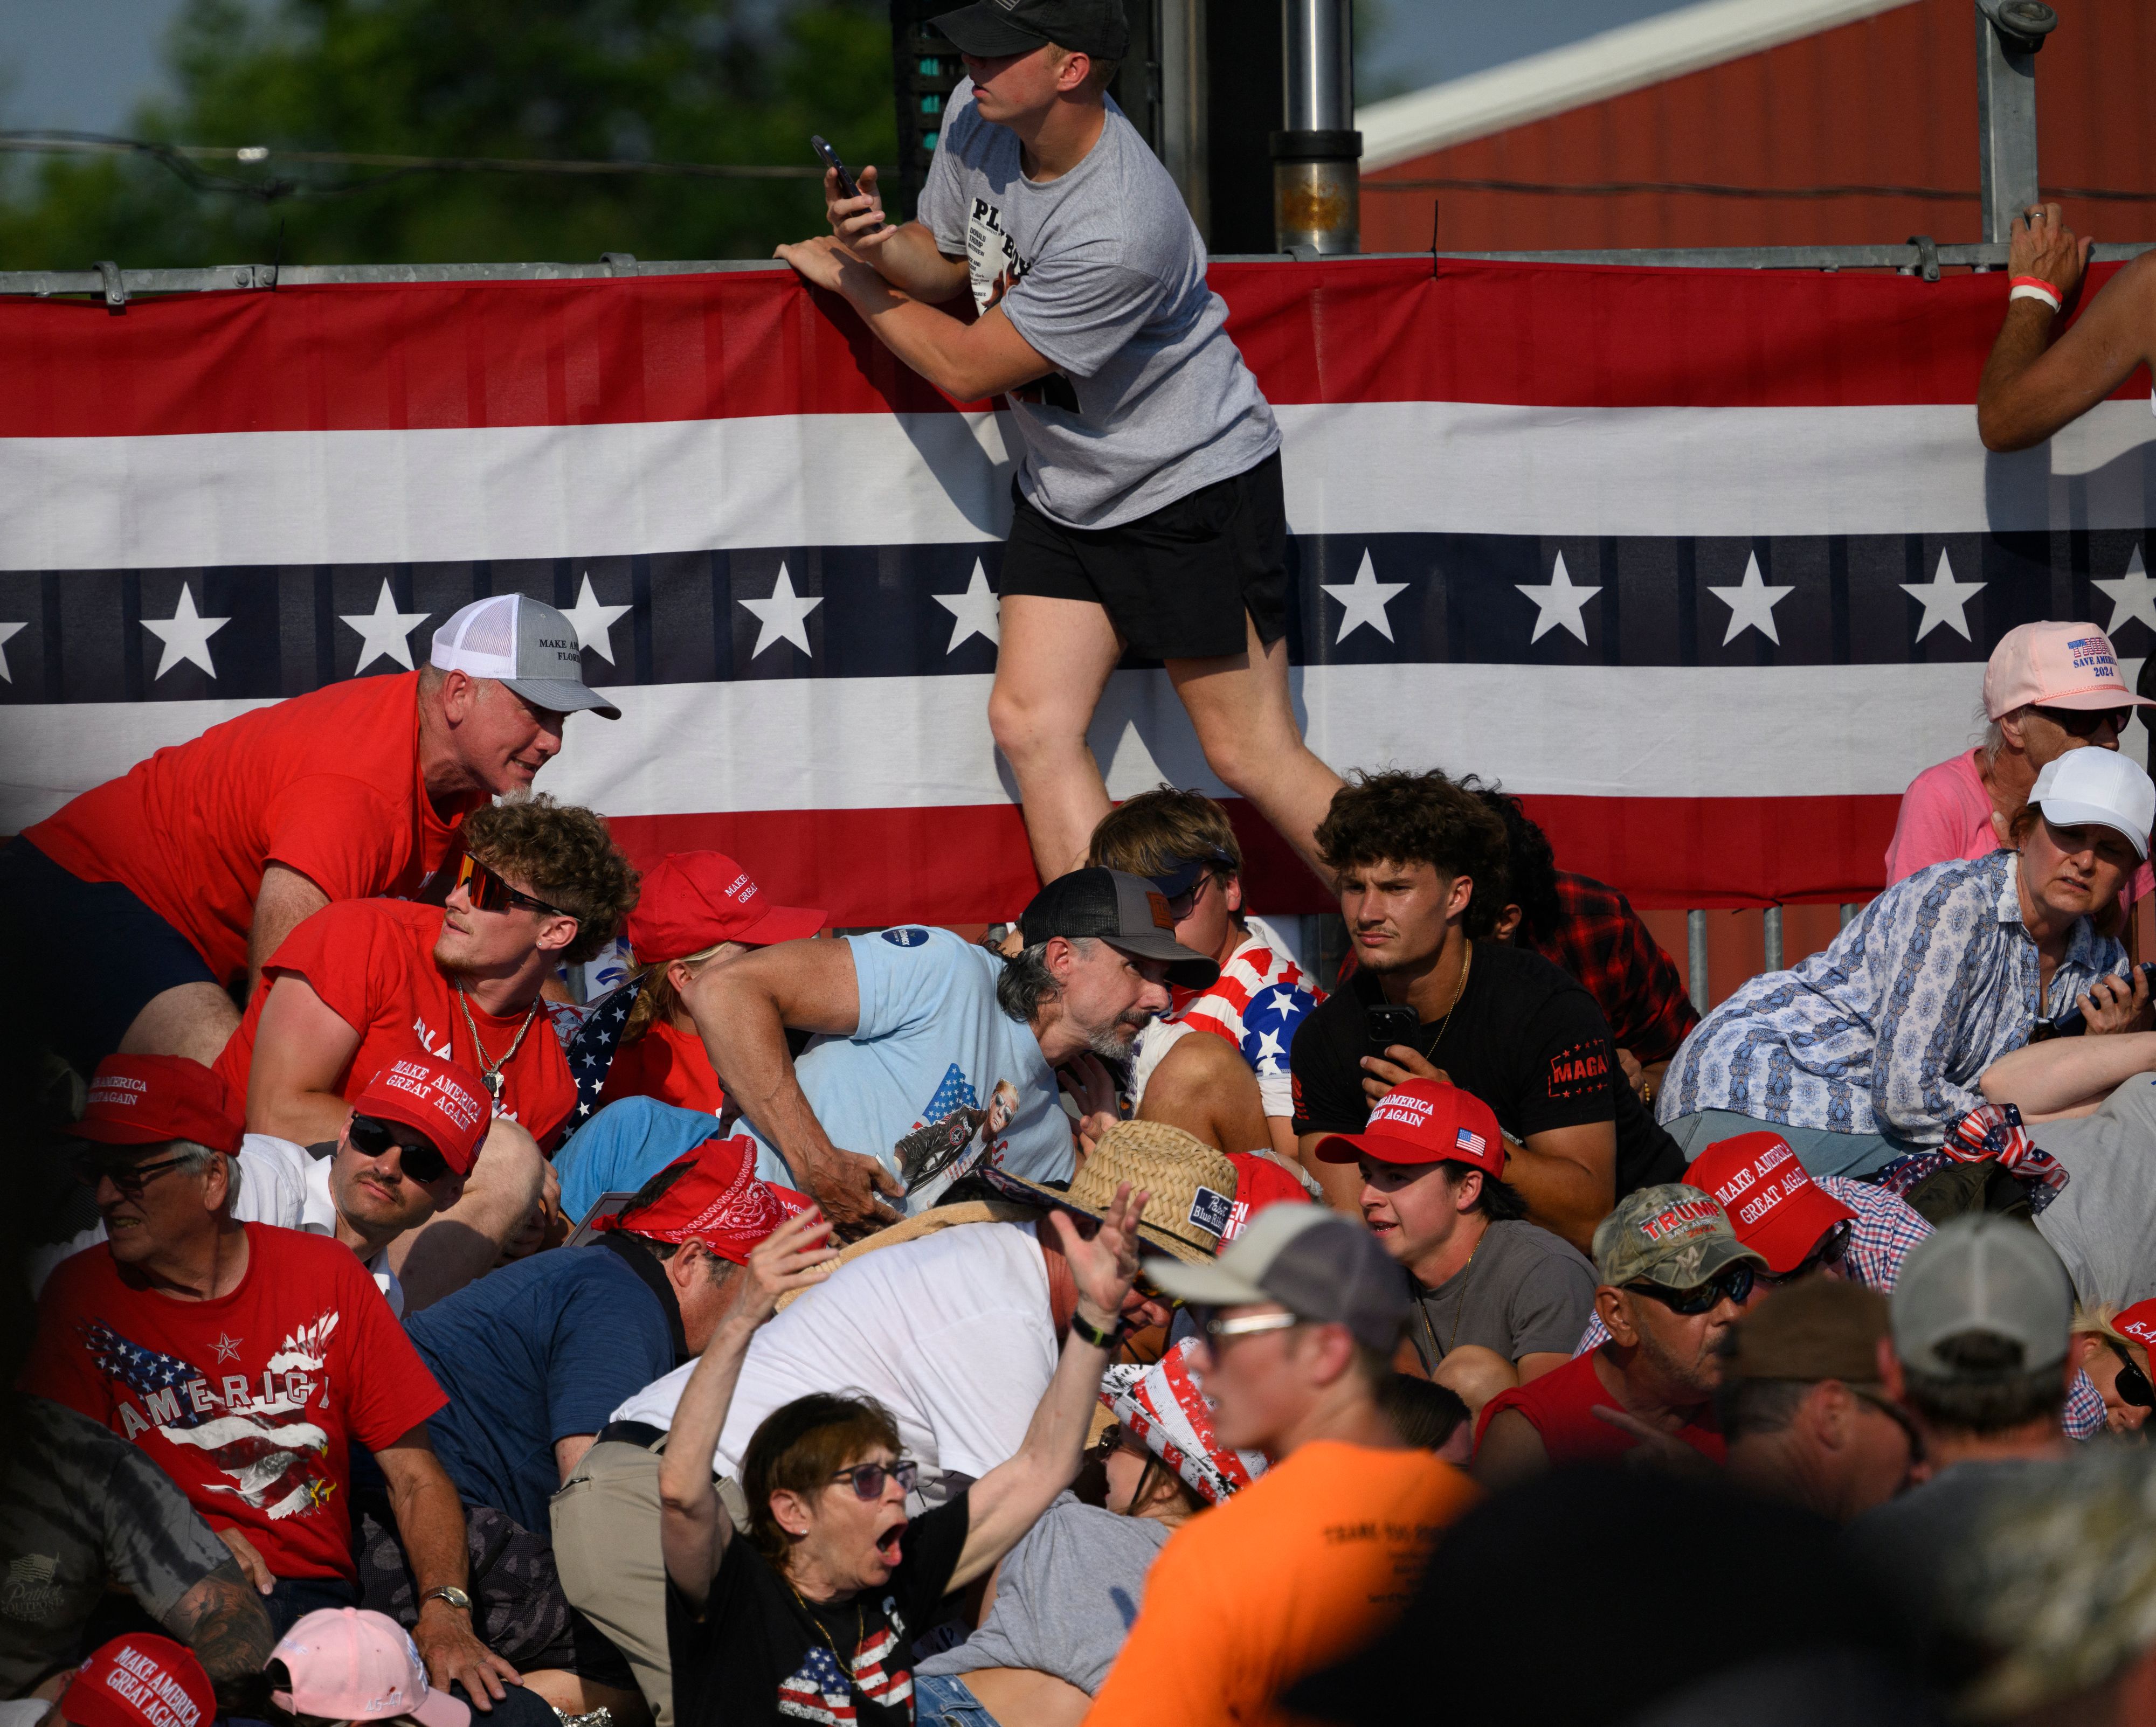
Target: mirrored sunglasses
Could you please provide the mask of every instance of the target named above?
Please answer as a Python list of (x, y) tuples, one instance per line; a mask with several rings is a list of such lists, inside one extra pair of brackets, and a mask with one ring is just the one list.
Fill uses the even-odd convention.
[(454, 885), (465, 890), (471, 906), (479, 911), (496, 912), (520, 909), (574, 919), (574, 915), (516, 889), (468, 853), (460, 860)]

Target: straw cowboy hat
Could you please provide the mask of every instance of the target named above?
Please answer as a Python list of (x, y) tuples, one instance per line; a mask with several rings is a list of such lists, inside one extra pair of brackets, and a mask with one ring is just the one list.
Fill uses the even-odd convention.
[(1165, 1124), (1125, 1120), (1108, 1129), (1067, 1187), (1057, 1188), (1022, 1180), (996, 1166), (979, 1171), (1006, 1197), (1100, 1220), (1112, 1203), (1118, 1186), (1125, 1182), (1151, 1195), (1138, 1233), (1147, 1243), (1194, 1264), (1210, 1262), (1229, 1220), (1237, 1187), (1236, 1169), (1224, 1156), (1188, 1133)]

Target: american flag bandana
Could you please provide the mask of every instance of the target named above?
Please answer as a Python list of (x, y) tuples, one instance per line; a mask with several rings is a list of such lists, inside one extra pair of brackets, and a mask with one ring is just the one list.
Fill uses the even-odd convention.
[(2026, 1186), (2032, 1214), (2043, 1212), (2066, 1186), (2071, 1174), (2051, 1155), (2042, 1150), (2029, 1138), (2017, 1105), (1986, 1104), (1965, 1113), (1950, 1125), (1945, 1142), (1935, 1151), (1914, 1152), (1892, 1161), (1875, 1177), (1876, 1184), (1904, 1198), (1916, 1184), (1953, 1162), (1972, 1163), (1992, 1160)]
[(572, 1025), (556, 1020), (578, 1098), (572, 1123), (580, 1124), (598, 1110), (601, 1096), (629, 1017), (640, 990), (642, 978), (633, 978), (577, 1012)]

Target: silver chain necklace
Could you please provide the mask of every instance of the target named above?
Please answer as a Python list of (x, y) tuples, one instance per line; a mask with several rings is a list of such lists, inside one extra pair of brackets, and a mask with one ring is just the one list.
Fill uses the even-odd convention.
[(501, 1070), (517, 1052), (536, 1014), (542, 998), (535, 997), (511, 1045), (499, 1061), (490, 1062), (469, 1004), (469, 992), (460, 987), (457, 992), (458, 1000), (482, 1069), (482, 1079), (488, 1088), (497, 1109), (501, 1104), (505, 1085)]

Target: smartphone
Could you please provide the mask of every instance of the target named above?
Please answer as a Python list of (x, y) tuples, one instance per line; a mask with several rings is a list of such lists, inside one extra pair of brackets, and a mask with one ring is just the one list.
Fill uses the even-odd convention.
[(1419, 1015), (1413, 1006), (1403, 1003), (1380, 1003), (1365, 1007), (1366, 1025), (1373, 1052), (1379, 1053), (1394, 1043), (1415, 1047), (1422, 1027)]
[(844, 197), (851, 198), (860, 195), (858, 185), (847, 167), (834, 149), (820, 136), (812, 135), (809, 141), (813, 150), (829, 168), (835, 172), (838, 187)]
[[(2033, 1029), (2030, 1042), (2046, 1042), (2054, 1038), (2081, 1036), (2086, 1032), (2086, 1022), (2081, 1009), (2076, 1006), (2048, 1021), (2040, 1021)], [(2156, 963), (2143, 961), (2137, 969), (2149, 980), (2152, 990), (2156, 990)], [(2133, 975), (2130, 971), (2126, 976), (2130, 982)]]

